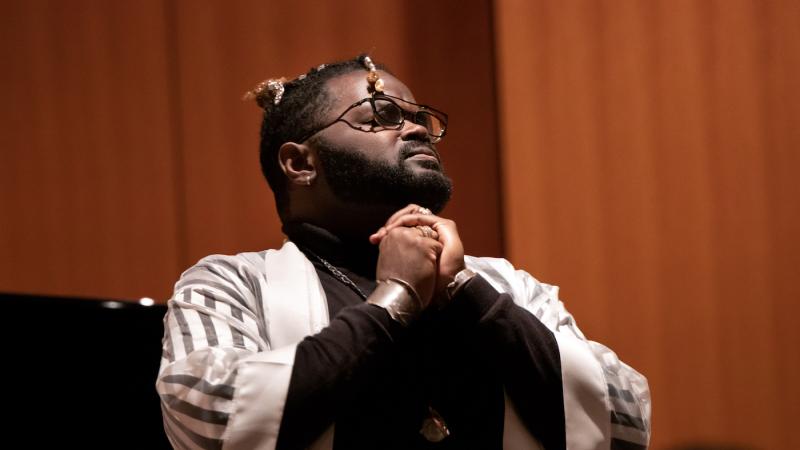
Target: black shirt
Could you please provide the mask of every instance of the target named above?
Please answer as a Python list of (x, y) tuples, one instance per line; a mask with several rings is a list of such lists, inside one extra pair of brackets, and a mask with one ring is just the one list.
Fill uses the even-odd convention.
[[(327, 300), (331, 320), (329, 326), (316, 335), (305, 338), (298, 346), (278, 440), (277, 449), (305, 448), (335, 422), (334, 449), (502, 449), (505, 389), (530, 432), (547, 448), (565, 448), (563, 401), (558, 350), (552, 333), (532, 315), (515, 305), (508, 295), (500, 294), (479, 276), (470, 281), (448, 307), (440, 311), (428, 310), (406, 329), (397, 323), (382, 308), (366, 303), (357, 290), (341, 281), (318, 258), (324, 259), (351, 280), (367, 297), (375, 288), (375, 270), (379, 249), (368, 243), (345, 242), (323, 229), (307, 224), (294, 224), (285, 226), (284, 231), (315, 265)], [(431, 416), (431, 408), (443, 418), (452, 435), (439, 442), (429, 442), (420, 432), (424, 420)]]

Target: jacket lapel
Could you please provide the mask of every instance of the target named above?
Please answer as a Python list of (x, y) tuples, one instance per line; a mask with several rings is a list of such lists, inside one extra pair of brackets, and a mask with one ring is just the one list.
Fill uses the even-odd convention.
[(286, 241), (280, 250), (269, 250), (265, 257), (265, 272), (267, 276), (267, 291), (264, 296), (266, 321), (269, 331), (270, 343), (272, 350), (299, 343), (303, 338), (321, 331), (330, 322), (326, 298), (314, 266), (292, 242)]

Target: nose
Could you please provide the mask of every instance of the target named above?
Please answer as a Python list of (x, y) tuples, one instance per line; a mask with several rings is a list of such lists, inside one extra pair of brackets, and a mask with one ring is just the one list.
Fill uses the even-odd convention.
[(422, 141), (430, 142), (430, 136), (428, 135), (428, 131), (426, 127), (415, 122), (410, 118), (406, 118), (402, 126), (401, 131), (401, 139), (405, 141), (415, 140)]

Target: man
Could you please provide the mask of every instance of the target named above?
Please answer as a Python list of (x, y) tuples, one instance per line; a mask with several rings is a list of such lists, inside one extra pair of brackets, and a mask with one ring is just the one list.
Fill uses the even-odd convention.
[(275, 195), (287, 240), (281, 249), (227, 256), (211, 255), (186, 271), (178, 282), (166, 316), (163, 358), (158, 383), (166, 432), (175, 448), (495, 449), (508, 448), (645, 449), (649, 438), (649, 393), (646, 379), (621, 361), (606, 347), (586, 340), (557, 297), (557, 288), (539, 282), (502, 259), (466, 257), (454, 222), (437, 216), (450, 197), (451, 187), (434, 144), (445, 136), (447, 115), (417, 102), (407, 86), (363, 55), (356, 59), (319, 67), (293, 81), (268, 80), (251, 93), (264, 110), (261, 147), (261, 167)]

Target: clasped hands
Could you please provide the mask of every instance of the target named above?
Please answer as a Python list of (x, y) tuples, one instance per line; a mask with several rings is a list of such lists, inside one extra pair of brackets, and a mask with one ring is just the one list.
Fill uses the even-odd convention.
[(395, 278), (405, 281), (415, 289), (425, 308), (432, 303), (443, 305), (446, 300), (445, 288), (454, 278), (457, 273), (465, 268), (464, 249), (454, 221), (436, 216), (418, 205), (410, 204), (395, 213), (387, 220), (386, 224), (369, 237), (370, 242), (379, 246), (380, 253), (376, 270), (376, 276), (379, 281)]

